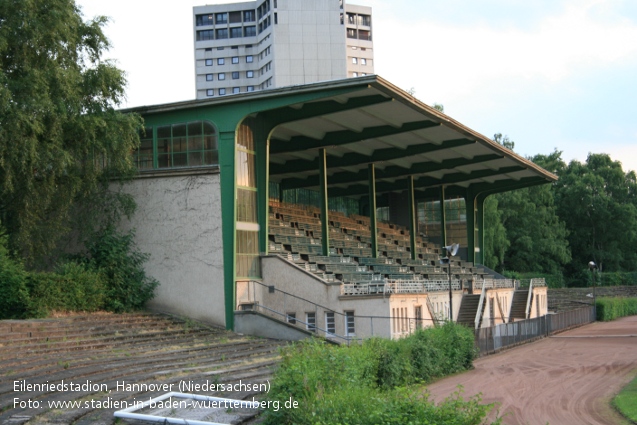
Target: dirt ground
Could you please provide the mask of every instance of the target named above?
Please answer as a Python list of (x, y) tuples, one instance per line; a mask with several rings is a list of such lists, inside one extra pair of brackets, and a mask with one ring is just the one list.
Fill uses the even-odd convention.
[(481, 393), (485, 403), (498, 403), (500, 415), (504, 415), (503, 424), (554, 425), (586, 424), (615, 425), (626, 423), (610, 405), (610, 400), (637, 374), (637, 315), (606, 323), (597, 322), (532, 343), (479, 359), (475, 363), (474, 370), (436, 382), (427, 387), (433, 399), (439, 401), (456, 391), (458, 385), (463, 385), (465, 397)]

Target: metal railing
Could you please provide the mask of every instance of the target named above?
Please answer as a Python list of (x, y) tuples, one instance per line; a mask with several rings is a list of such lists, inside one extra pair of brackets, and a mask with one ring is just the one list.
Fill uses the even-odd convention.
[(501, 349), (550, 335), (575, 327), (594, 322), (595, 318), (594, 307), (585, 307), (579, 309), (553, 314), (549, 314), (537, 318), (524, 320), (478, 329), (475, 331), (476, 341), (476, 345), (479, 349), (481, 355), (497, 352)]
[[(359, 295), (388, 294), (421, 293), (445, 291), (449, 289), (449, 280), (398, 280), (384, 279), (383, 281), (364, 283), (344, 283), (341, 287), (341, 295)], [(462, 290), (462, 281), (454, 278), (451, 283), (452, 285), (452, 290)]]

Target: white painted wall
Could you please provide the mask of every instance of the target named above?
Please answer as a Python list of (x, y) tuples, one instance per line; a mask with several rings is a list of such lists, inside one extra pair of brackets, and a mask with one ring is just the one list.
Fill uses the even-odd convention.
[(187, 316), (194, 319), (225, 326), (223, 279), (224, 275), (220, 187), (220, 176), (215, 169), (214, 173), (194, 175), (173, 175), (166, 173), (151, 177), (137, 178), (125, 187), (125, 191), (134, 196), (137, 204), (137, 211), (130, 221), (122, 222), (122, 230), (136, 229), (136, 244), (140, 251), (151, 255), (145, 266), (147, 273), (158, 280), (160, 284), (148, 306), (152, 310)]

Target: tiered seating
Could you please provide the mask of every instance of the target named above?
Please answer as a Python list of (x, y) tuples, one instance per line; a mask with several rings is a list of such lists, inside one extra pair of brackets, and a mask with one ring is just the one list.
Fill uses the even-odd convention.
[[(408, 281), (439, 280), (447, 278), (447, 266), (440, 266), (439, 261), (442, 249), (421, 236), (416, 237), (418, 259), (411, 259), (409, 230), (401, 226), (390, 223), (378, 223), (378, 244), (379, 258), (372, 258), (370, 222), (369, 217), (357, 215), (346, 216), (338, 212), (330, 212), (329, 220), (330, 256), (322, 256), (320, 210), (314, 207), (272, 202), (270, 206), (269, 223), (269, 250), (284, 256), (290, 261), (328, 281), (341, 281), (345, 283), (366, 284), (382, 284), (386, 279)], [(484, 274), (483, 270), (455, 257), (450, 261), (451, 273), (455, 278), (469, 279), (476, 274)]]

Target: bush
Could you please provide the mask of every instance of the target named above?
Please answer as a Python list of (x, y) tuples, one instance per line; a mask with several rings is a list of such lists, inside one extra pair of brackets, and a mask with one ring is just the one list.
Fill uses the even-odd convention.
[(10, 257), (7, 247), (6, 238), (0, 238), (0, 319), (21, 319), (27, 316), (29, 300), (29, 294), (27, 286), (27, 275), (22, 264)]
[(637, 315), (637, 298), (617, 297), (613, 298), (606, 297), (602, 298), (597, 298), (596, 301), (597, 321), (611, 321), (619, 318), (633, 315)]
[(351, 347), (335, 346), (316, 340), (303, 341), (283, 350), (281, 365), (277, 371), (272, 388), (268, 395), (269, 400), (283, 402), (291, 397), (299, 403), (300, 409), (270, 409), (266, 414), (266, 424), (406, 424), (410, 423), (461, 424), (480, 424), (491, 408), (479, 404), (478, 399), (464, 401), (458, 396), (437, 406), (407, 387), (411, 384), (430, 381), (435, 378), (470, 368), (476, 355), (473, 331), (451, 322), (440, 327), (420, 330), (413, 335), (396, 341), (375, 338)]
[(106, 287), (104, 275), (98, 271), (90, 269), (86, 264), (71, 262), (59, 265), (56, 273), (29, 273), (27, 279), (30, 294), (29, 309), (29, 317), (45, 317), (52, 311), (96, 311), (103, 307)]
[(119, 234), (111, 225), (102, 231), (94, 235), (87, 244), (89, 258), (85, 259), (92, 268), (103, 273), (106, 279), (105, 308), (110, 311), (119, 312), (141, 309), (154, 295), (154, 289), (159, 285), (158, 281), (146, 275), (143, 265), (147, 260), (149, 256), (138, 251), (134, 244), (134, 233)]

